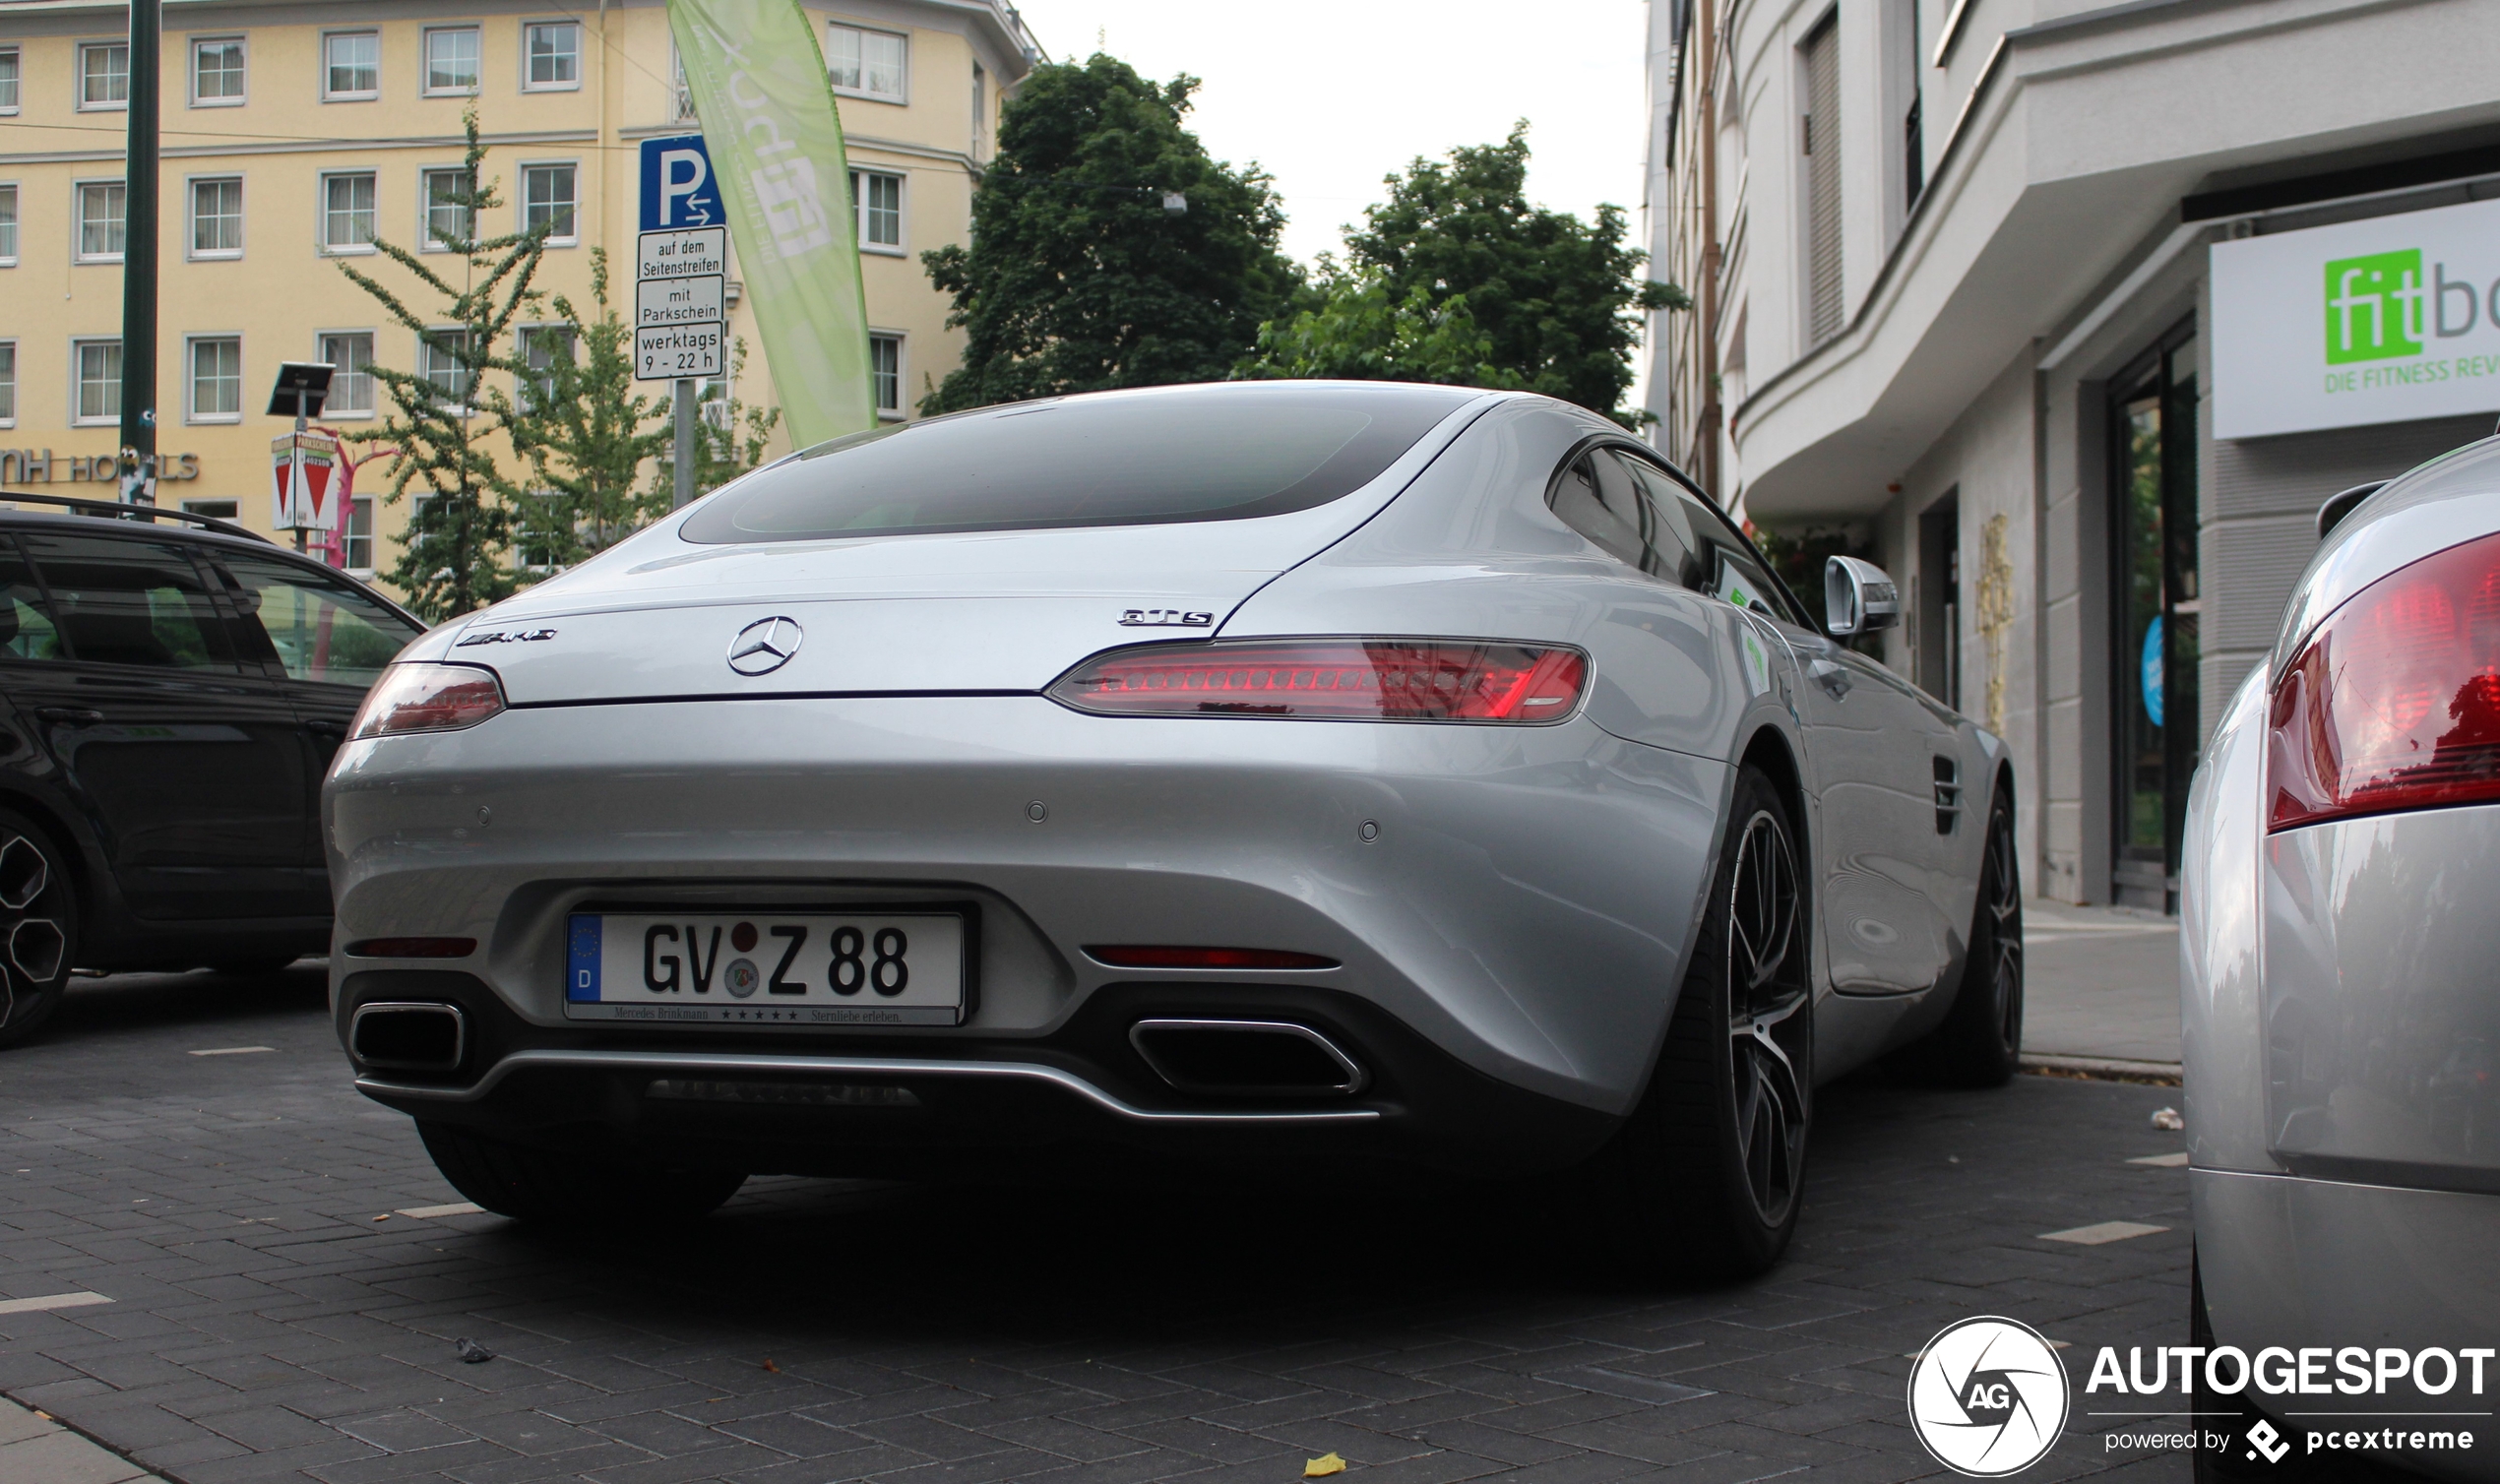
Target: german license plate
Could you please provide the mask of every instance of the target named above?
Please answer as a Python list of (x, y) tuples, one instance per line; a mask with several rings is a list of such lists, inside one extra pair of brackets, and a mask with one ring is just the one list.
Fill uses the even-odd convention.
[(960, 912), (776, 911), (765, 913), (577, 913), (570, 915), (566, 1012), (570, 1019), (681, 1022), (710, 1022), (797, 1027), (858, 1024), (954, 1025), (964, 1017), (967, 932)]

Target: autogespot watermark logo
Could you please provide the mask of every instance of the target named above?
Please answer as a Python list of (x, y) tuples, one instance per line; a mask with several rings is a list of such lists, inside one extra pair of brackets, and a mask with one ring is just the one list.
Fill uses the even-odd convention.
[(1939, 1332), (1921, 1351), (1910, 1374), (1907, 1400), (1912, 1429), (1931, 1453), (1949, 1468), (1971, 1477), (2001, 1477), (2021, 1471), (2046, 1455), (2062, 1432), (2069, 1408), (2069, 1380), (2055, 1348), (2037, 1331), (2012, 1319), (1990, 1316), (1963, 1320)]

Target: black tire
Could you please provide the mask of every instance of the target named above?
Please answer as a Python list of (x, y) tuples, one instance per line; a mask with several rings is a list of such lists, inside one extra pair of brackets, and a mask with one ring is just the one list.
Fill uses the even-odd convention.
[(1998, 789), (1991, 804), (1977, 900), (1964, 973), (1948, 1016), (1918, 1046), (1913, 1060), (1921, 1071), (1939, 1081), (1969, 1088), (2004, 1085), (2019, 1071), (2025, 1003), (2022, 899), (2012, 798)]
[(452, 1126), (420, 1121), (417, 1126), (422, 1142), (441, 1174), (463, 1196), (484, 1209), (519, 1220), (564, 1225), (616, 1221), (644, 1223), (693, 1221), (711, 1213), (729, 1199), (746, 1179), (742, 1172), (708, 1169), (688, 1170), (613, 1164), (560, 1155), (498, 1141)]
[(1726, 836), (1667, 1034), (1643, 1100), (1587, 1173), (1602, 1218), (1609, 1217), (1626, 1263), (1642, 1274), (1718, 1278), (1753, 1276), (1775, 1266), (1793, 1235), (1801, 1203), (1813, 1095), (1813, 1020), (1803, 855), (1780, 794), (1767, 775), (1749, 764), (1738, 771)]
[(0, 811), (0, 1050), (18, 1045), (32, 1037), (59, 1008), (78, 956), (79, 928), (77, 894), (62, 854), (45, 833), (13, 812)]

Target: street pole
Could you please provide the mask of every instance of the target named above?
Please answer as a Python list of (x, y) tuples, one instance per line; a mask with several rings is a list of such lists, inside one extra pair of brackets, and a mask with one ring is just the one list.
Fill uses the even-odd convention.
[(160, 0), (129, 0), (129, 34), (123, 322), (121, 341), (121, 497), (129, 503), (154, 505), (156, 459), (156, 383), (160, 51)]
[(696, 384), (690, 379), (679, 378), (674, 383), (674, 451), (672, 456), (674, 479), (672, 509), (681, 509), (693, 501), (695, 480)]

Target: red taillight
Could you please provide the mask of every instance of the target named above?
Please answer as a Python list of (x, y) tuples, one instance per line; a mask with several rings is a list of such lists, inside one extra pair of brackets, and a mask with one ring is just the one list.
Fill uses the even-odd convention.
[(1146, 647), (1110, 651), (1088, 660), (1050, 687), (1051, 697), (1080, 710), (1106, 713), (1215, 715), (1283, 718), (1536, 723), (1560, 719), (1574, 711), (1586, 680), (1587, 660), (1577, 649), (1469, 641), (1384, 639), (1318, 639), (1223, 642)]
[(1086, 954), (1102, 963), (1113, 967), (1186, 969), (1321, 969), (1339, 967), (1338, 960), (1321, 956), (1279, 950), (1159, 946), (1087, 946)]
[(361, 706), (349, 734), (353, 739), (464, 728), (484, 721), (506, 708), (495, 672), (480, 666), (424, 662), (389, 664)]
[(2392, 573), (2347, 599), (2321, 623), (2278, 682), (2271, 702), (2268, 764), (2271, 831), (2334, 818), (2500, 799), (2500, 534), (2451, 547)]

